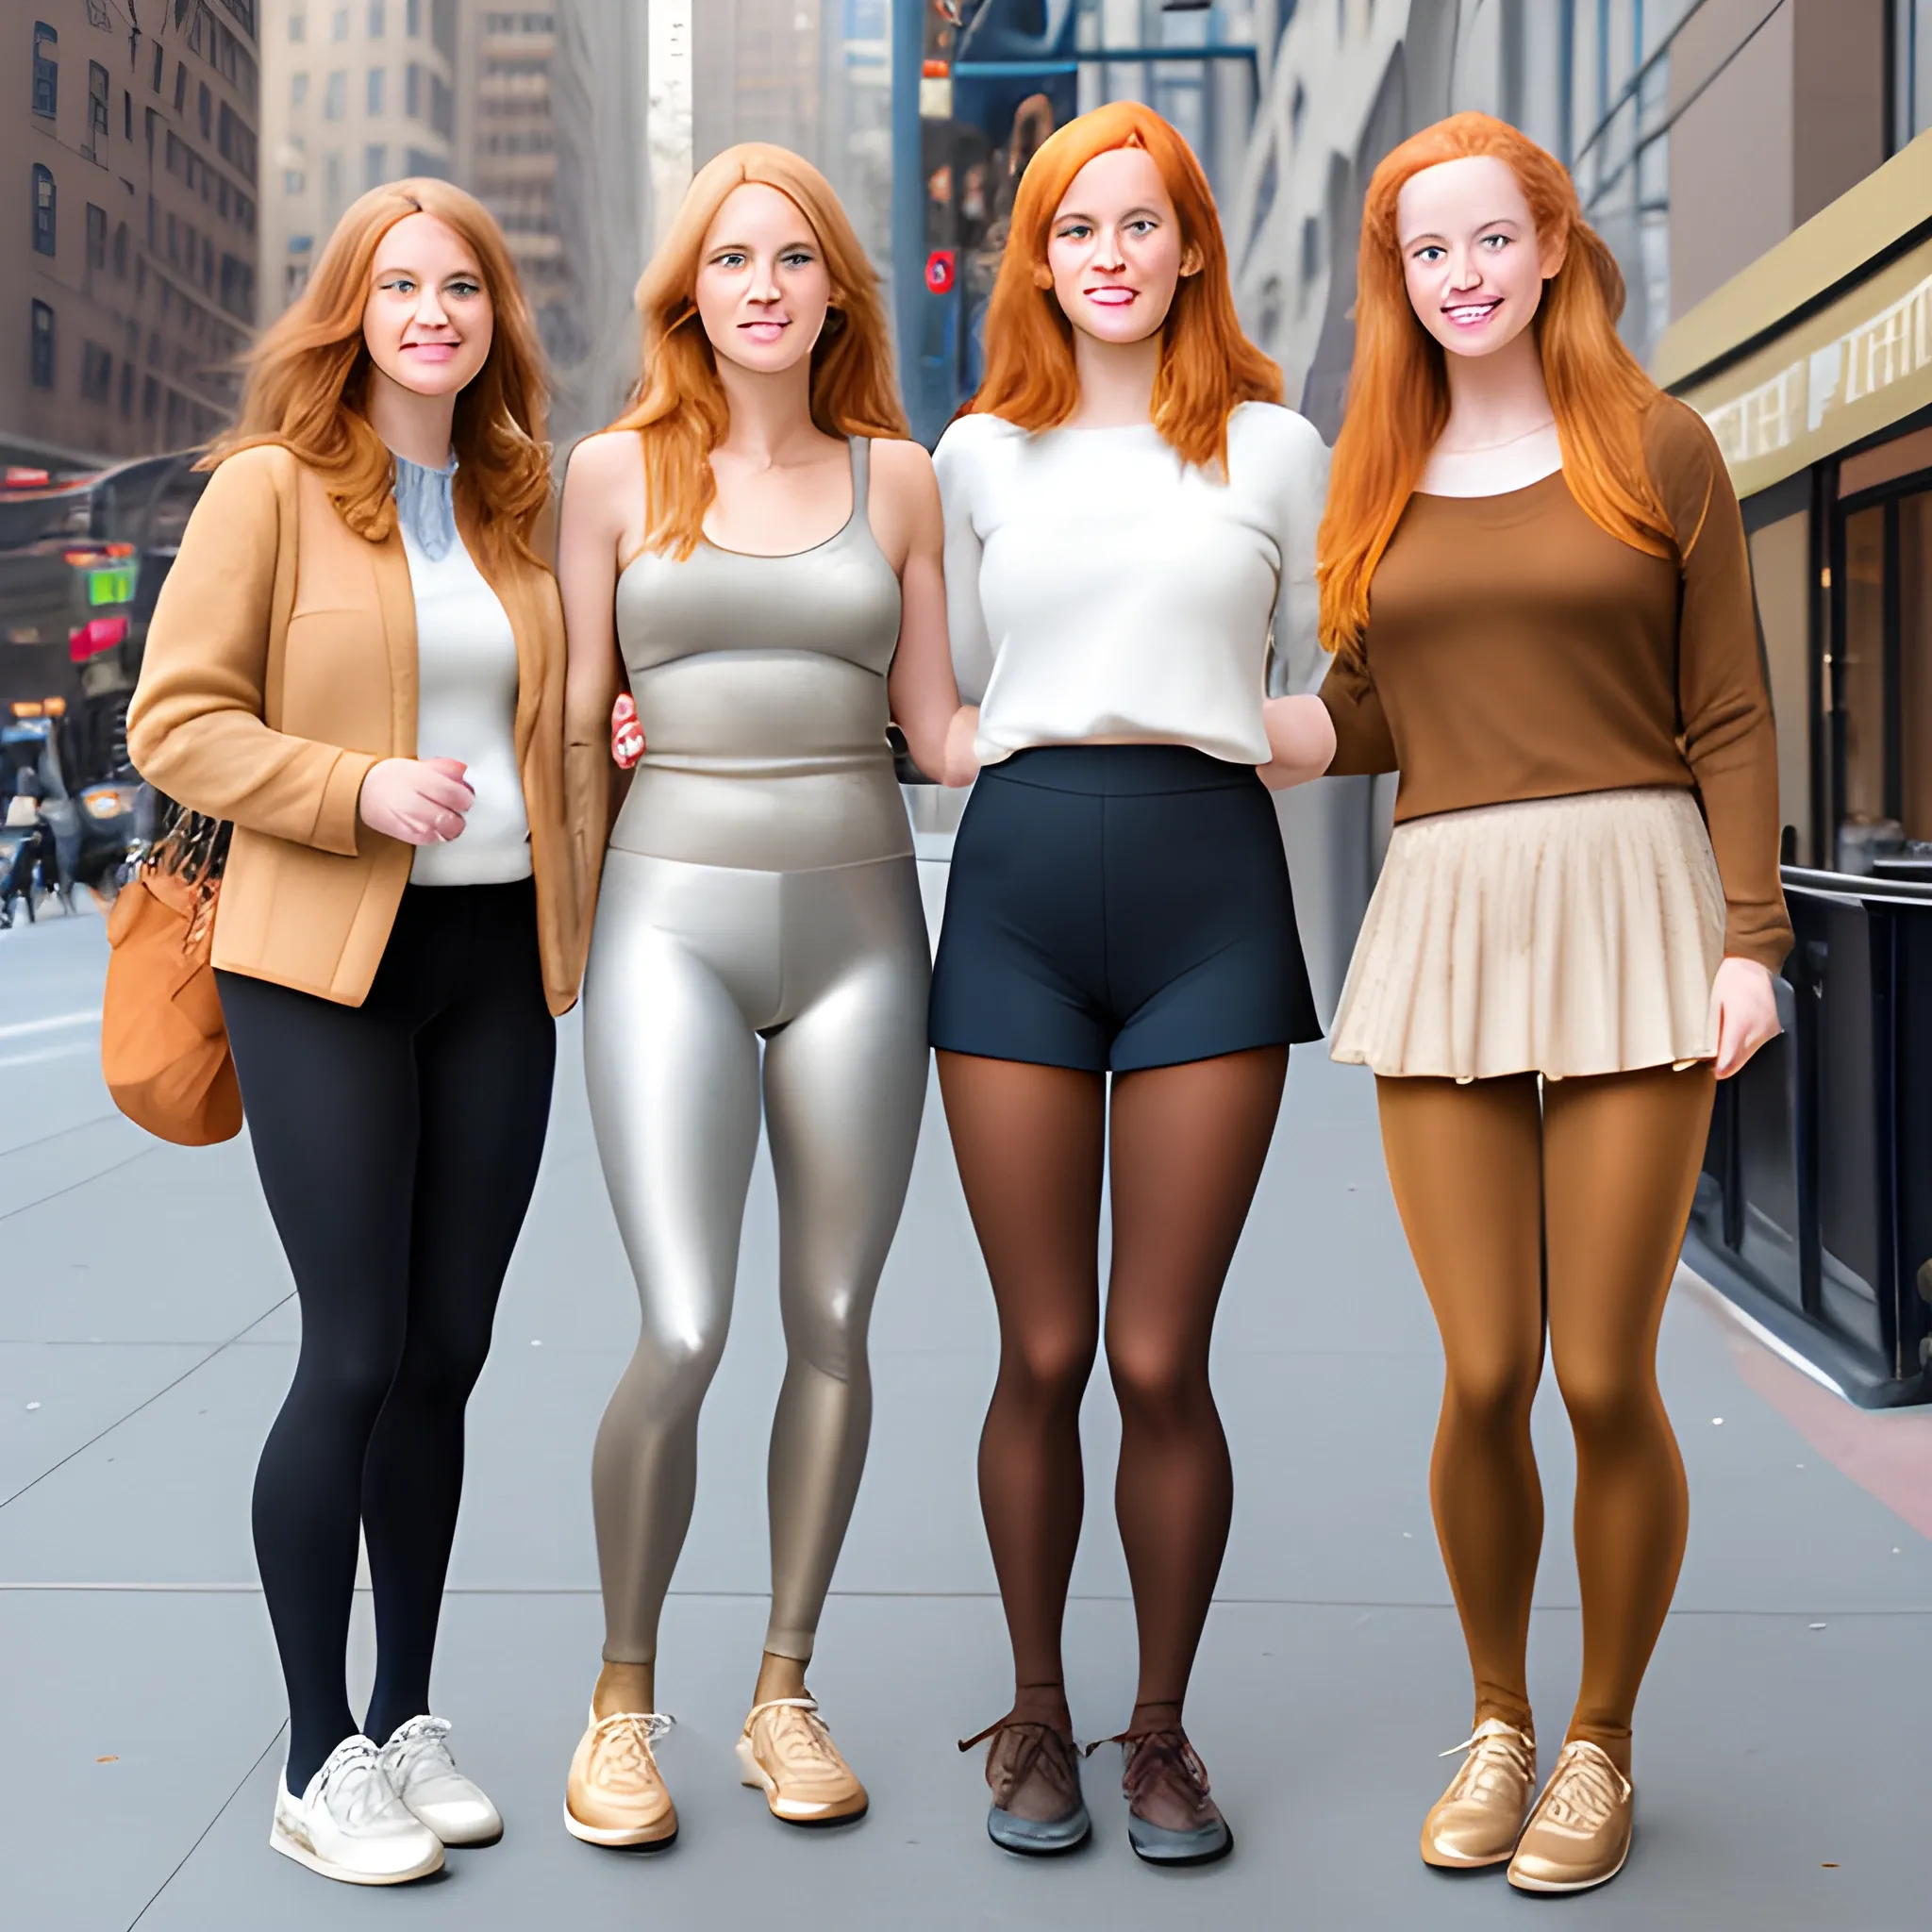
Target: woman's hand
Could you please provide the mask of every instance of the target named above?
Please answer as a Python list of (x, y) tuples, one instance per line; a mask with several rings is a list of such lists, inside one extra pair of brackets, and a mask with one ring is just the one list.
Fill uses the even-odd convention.
[(414, 846), (452, 841), (460, 835), (475, 800), (474, 790), (465, 782), (466, 765), (452, 758), (417, 759), (397, 758), (379, 761), (368, 772), (359, 793), (358, 809), (363, 822), (378, 832)]
[(1273, 791), (1286, 790), (1324, 774), (1335, 757), (1337, 741), (1332, 718), (1320, 697), (1306, 693), (1263, 700), (1263, 720), (1272, 758), (1258, 770), (1263, 784)]
[(979, 710), (977, 706), (961, 706), (954, 714), (946, 733), (944, 750), (944, 767), (941, 782), (947, 787), (960, 787), (972, 783), (978, 770), (978, 758), (974, 748), (978, 725)]
[(645, 750), (645, 738), (640, 724), (633, 697), (626, 691), (619, 694), (613, 706), (610, 726), (611, 757), (620, 769), (629, 771), (639, 762)]
[(1782, 1031), (1770, 971), (1753, 960), (1734, 956), (1723, 959), (1716, 975), (1713, 990), (1718, 1010), (1718, 1046), (1715, 1063), (1716, 1077), (1723, 1080), (1735, 1074), (1760, 1047)]

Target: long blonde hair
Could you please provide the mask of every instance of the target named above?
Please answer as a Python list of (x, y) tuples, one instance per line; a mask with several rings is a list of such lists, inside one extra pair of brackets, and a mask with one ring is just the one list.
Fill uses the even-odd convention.
[(1450, 414), (1445, 351), (1417, 318), (1406, 286), (1397, 224), (1399, 192), (1412, 176), (1430, 167), (1462, 158), (1491, 157), (1506, 162), (1520, 183), (1544, 253), (1564, 250), (1562, 268), (1547, 280), (1532, 325), (1558, 433), (1565, 482), (1583, 512), (1611, 536), (1650, 555), (1672, 555), (1674, 534), (1645, 461), (1644, 426), (1660, 393), (1616, 331), (1625, 286), (1611, 250), (1585, 221), (1571, 175), (1555, 158), (1513, 126), (1485, 114), (1466, 110), (1423, 129), (1388, 154), (1373, 174), (1364, 206), (1357, 269), (1357, 336), (1344, 419), (1334, 448), (1325, 514), (1318, 538), (1322, 642), (1328, 650), (1357, 658), (1369, 617), (1370, 583)]
[(280, 443), (325, 478), (332, 500), (352, 529), (375, 541), (395, 526), (392, 458), (364, 412), (371, 361), (361, 329), (376, 252), (389, 229), (414, 213), (429, 213), (454, 230), (475, 255), (493, 309), (492, 341), (482, 368), (456, 398), (452, 440), (458, 466), (454, 489), (489, 544), (509, 544), (536, 560), (534, 532), (550, 501), (551, 480), (544, 433), (547, 397), (537, 329), (501, 229), (481, 202), (445, 181), (413, 177), (371, 190), (352, 204), (336, 225), (302, 294), (267, 331), (246, 359), (246, 380), (238, 422), (201, 462), (207, 469), (242, 449), (264, 443)]
[(1180, 133), (1153, 109), (1134, 101), (1118, 101), (1071, 120), (1041, 143), (1021, 177), (1008, 238), (985, 322), (986, 372), (965, 412), (989, 412), (1028, 430), (1046, 430), (1071, 418), (1080, 403), (1072, 329), (1051, 284), (1047, 251), (1054, 215), (1080, 171), (1099, 154), (1138, 147), (1153, 159), (1175, 209), (1183, 242), (1198, 251), (1201, 267), (1179, 282), (1165, 324), (1152, 409), (1153, 425), (1188, 463), (1224, 470), (1228, 417), (1241, 401), (1282, 401), (1282, 372), (1241, 331), (1233, 302), (1225, 246), (1207, 176)]
[(696, 547), (716, 488), (709, 459), (729, 430), (728, 405), (710, 343), (698, 321), (693, 296), (705, 239), (727, 197), (742, 184), (767, 185), (797, 207), (823, 248), (832, 285), (832, 308), (811, 355), (810, 405), (813, 423), (828, 436), (904, 439), (909, 434), (896, 388), (888, 327), (875, 275), (832, 187), (809, 162), (778, 146), (751, 142), (727, 148), (696, 173), (672, 227), (638, 283), (636, 302), (642, 327), (641, 370), (625, 412), (608, 428), (638, 433), (643, 445), (647, 496), (645, 548), (684, 558)]

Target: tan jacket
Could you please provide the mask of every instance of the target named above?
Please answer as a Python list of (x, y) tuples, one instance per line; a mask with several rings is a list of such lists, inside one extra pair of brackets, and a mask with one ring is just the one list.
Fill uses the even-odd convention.
[[(359, 823), (361, 782), (381, 758), (416, 756), (418, 682), (413, 591), (400, 535), (373, 543), (352, 531), (329, 501), (321, 478), (283, 447), (265, 444), (231, 456), (212, 473), (155, 609), (127, 726), (133, 763), (165, 795), (235, 825), (213, 935), (213, 964), (355, 1007), (367, 996), (408, 879), (413, 849)], [(575, 1001), (582, 954), (576, 856), (586, 842), (568, 832), (563, 776), (564, 634), (558, 588), (550, 572), (519, 558), (495, 563), (467, 523), (460, 535), (510, 617), (521, 672), (514, 739), (528, 816), (546, 1001), (557, 1015)]]

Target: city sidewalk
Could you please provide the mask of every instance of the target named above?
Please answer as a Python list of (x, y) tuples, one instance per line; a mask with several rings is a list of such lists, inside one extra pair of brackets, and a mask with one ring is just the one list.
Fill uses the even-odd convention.
[[(1426, 1468), (1441, 1373), (1433, 1328), (1388, 1198), (1368, 1076), (1298, 1054), (1271, 1164), (1228, 1290), (1215, 1372), (1238, 1471), (1235, 1529), (1189, 1713), (1240, 1844), (1231, 1860), (1193, 1874), (1147, 1872), (1127, 1852), (1112, 1749), (1087, 1766), (1096, 1842), (1071, 1860), (1024, 1865), (988, 1845), (979, 1757), (954, 1746), (1006, 1707), (1003, 1629), (974, 1496), (974, 1447), (994, 1365), (994, 1322), (935, 1096), (873, 1333), (877, 1405), (872, 1462), (823, 1631), (813, 1688), (874, 1800), (861, 1825), (823, 1835), (787, 1831), (737, 1781), (730, 1747), (750, 1695), (764, 1620), (766, 1432), (781, 1368), (770, 1171), (754, 1180), (734, 1336), (705, 1416), (698, 1510), (665, 1626), (659, 1689), (679, 1723), (661, 1754), (684, 1823), (678, 1845), (658, 1857), (596, 1852), (565, 1836), (560, 1798), (602, 1639), (587, 1477), (593, 1429), (635, 1334), (635, 1306), (589, 1131), (575, 1020), (565, 1023), (552, 1141), (471, 1419), (469, 1476), (435, 1691), (459, 1754), (507, 1814), (505, 1840), (400, 1893), (329, 1886), (267, 1849), (283, 1708), (247, 1534), (253, 1462), (292, 1368), (298, 1319), (243, 1142), (199, 1153), (158, 1146), (112, 1111), (93, 1055), (106, 944), (99, 919), (50, 920), (0, 936), (0, 1708), (4, 1923), (37, 1932), (275, 1932), (392, 1924), (487, 1932), (551, 1924), (886, 1932), (1292, 1927), (1326, 1932), (1501, 1926), (1539, 1909), (1492, 1874), (1446, 1879), (1421, 1867), (1415, 1834), (1469, 1720), (1467, 1672), (1427, 1510)], [(1764, 1350), (1686, 1276), (1664, 1323), (1664, 1384), (1691, 1476), (1690, 1554), (1638, 1717), (1639, 1841), (1615, 1885), (1557, 1908), (1592, 1926), (1910, 1932), (1927, 1919), (1921, 1847), (1932, 1756), (1922, 1708), (1932, 1619), (1932, 1415), (1857, 1415)], [(1075, 1716), (1086, 1737), (1117, 1730), (1132, 1700), (1132, 1619), (1109, 1504), (1116, 1424), (1103, 1373), (1087, 1404), (1090, 1510), (1068, 1628)], [(1550, 1524), (1531, 1660), (1549, 1766), (1574, 1689), (1580, 1631), (1568, 1535), (1573, 1457), (1553, 1387), (1537, 1413)], [(366, 1597), (358, 1601), (356, 1675), (369, 1674)]]

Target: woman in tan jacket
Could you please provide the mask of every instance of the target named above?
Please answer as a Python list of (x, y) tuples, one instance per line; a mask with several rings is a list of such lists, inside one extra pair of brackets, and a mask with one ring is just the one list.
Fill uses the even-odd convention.
[[(256, 1551), (291, 1700), (289, 1749), (271, 1844), (314, 1870), (353, 1883), (398, 1883), (440, 1868), (445, 1843), (492, 1842), (502, 1824), (489, 1799), (457, 1770), (429, 1700), (429, 1666), (461, 1485), (464, 1406), (488, 1350), (495, 1301), (533, 1189), (547, 1122), (558, 1015), (575, 1001), (580, 943), (562, 777), (563, 633), (555, 582), (542, 558), (551, 498), (536, 333), (498, 228), (478, 203), (446, 184), (416, 179), (371, 191), (343, 216), (303, 295), (258, 345), (236, 433), (208, 459), (216, 466), (157, 608), (128, 728), (133, 761), (162, 792), (233, 827), (212, 952), (258, 1171), (301, 1298), (302, 1343), (292, 1386), (264, 1448), (253, 1500)], [(358, 1726), (346, 1701), (344, 1657), (359, 1527), (369, 1554), (380, 1656), (370, 1712)]]

